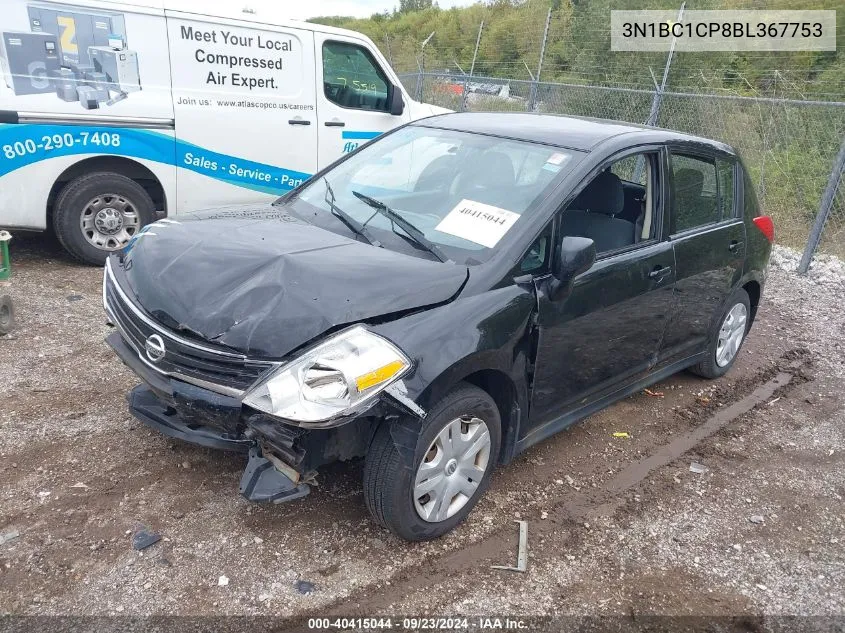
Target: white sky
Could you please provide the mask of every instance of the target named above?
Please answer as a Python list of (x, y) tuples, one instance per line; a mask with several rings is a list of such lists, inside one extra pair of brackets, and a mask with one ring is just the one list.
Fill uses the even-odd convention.
[[(227, 4), (231, 6), (240, 2), (243, 6), (253, 8), (258, 16), (265, 15), (271, 15), (289, 19), (306, 19), (310, 17), (336, 15), (360, 17), (368, 17), (374, 13), (386, 10), (392, 11), (394, 7), (398, 7), (398, 0), (228, 0)], [(478, 0), (437, 0), (440, 7), (445, 9), (455, 6), (468, 6)]]

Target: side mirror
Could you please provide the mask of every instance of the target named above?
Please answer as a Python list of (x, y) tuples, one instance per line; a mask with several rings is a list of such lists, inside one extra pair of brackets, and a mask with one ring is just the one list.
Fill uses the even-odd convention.
[(596, 260), (596, 249), (592, 239), (580, 237), (567, 236), (562, 239), (557, 260), (553, 274), (553, 280), (550, 290), (550, 298), (555, 301), (565, 298), (569, 294), (574, 278), (578, 275), (588, 270)]
[(401, 89), (391, 83), (388, 88), (388, 96), (389, 112), (391, 115), (398, 116), (403, 114), (405, 106)]

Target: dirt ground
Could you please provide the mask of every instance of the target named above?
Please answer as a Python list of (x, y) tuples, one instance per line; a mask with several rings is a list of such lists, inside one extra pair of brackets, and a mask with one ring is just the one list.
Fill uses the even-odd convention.
[[(128, 414), (124, 395), (137, 381), (102, 341), (108, 332), (101, 305), (101, 270), (72, 264), (49, 237), (15, 236), (13, 291), (19, 325), (13, 335), (0, 340), (0, 615), (267, 615), (287, 623), (303, 617), (398, 615), (622, 616), (632, 621), (650, 615), (711, 616), (845, 615), (845, 394), (845, 279), (832, 273), (803, 279), (774, 265), (757, 322), (733, 371), (721, 381), (708, 382), (683, 373), (621, 402), (532, 449), (495, 474), (490, 491), (462, 527), (438, 541), (422, 544), (403, 543), (371, 522), (362, 502), (362, 463), (339, 464), (323, 470), (310, 497), (281, 506), (252, 505), (236, 493), (244, 458), (191, 446), (156, 434)], [(515, 564), (518, 519), (528, 521), (529, 564), (525, 574), (491, 569), (490, 564)], [(157, 532), (162, 541), (142, 551), (132, 549), (132, 535), (142, 528)], [(703, 464), (705, 472), (691, 472), (691, 462)]]

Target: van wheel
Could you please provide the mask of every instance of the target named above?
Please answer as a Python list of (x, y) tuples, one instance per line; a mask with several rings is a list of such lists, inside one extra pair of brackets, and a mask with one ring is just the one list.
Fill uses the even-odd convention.
[(411, 461), (396, 449), (387, 422), (378, 429), (367, 454), (364, 471), (364, 496), (367, 507), (375, 520), (402, 538), (411, 541), (429, 540), (443, 535), (462, 522), (486, 490), (498, 456), (501, 432), (500, 414), (494, 401), (484, 390), (462, 383), (427, 413)]
[(73, 257), (88, 264), (103, 265), (110, 253), (120, 250), (147, 224), (153, 221), (155, 212), (153, 200), (140, 185), (126, 176), (109, 172), (97, 172), (78, 177), (67, 184), (56, 198), (53, 221), (57, 236), (61, 244)]
[(745, 289), (739, 288), (731, 296), (715, 324), (714, 328), (711, 332), (705, 359), (691, 368), (692, 372), (702, 377), (712, 379), (724, 376), (734, 363), (750, 327), (750, 299)]

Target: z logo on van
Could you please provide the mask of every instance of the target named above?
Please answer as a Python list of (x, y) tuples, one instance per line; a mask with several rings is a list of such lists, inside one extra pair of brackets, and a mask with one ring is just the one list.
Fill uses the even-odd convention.
[(297, 186), (312, 175), (213, 151), (162, 133), (147, 130), (127, 128), (53, 125), (0, 124), (0, 177), (23, 167), (56, 157), (85, 154), (118, 155), (148, 160), (189, 170), (226, 183), (270, 194), (281, 194)]

